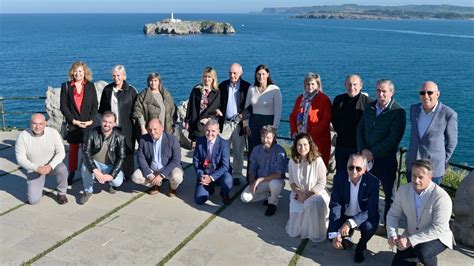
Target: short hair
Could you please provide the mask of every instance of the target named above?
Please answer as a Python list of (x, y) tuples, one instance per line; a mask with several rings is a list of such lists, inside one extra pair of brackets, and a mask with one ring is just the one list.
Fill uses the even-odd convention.
[(37, 112), (36, 112), (32, 114), (30, 118), (30, 122), (31, 121), (37, 116), (40, 116), (42, 119), (46, 121), (46, 116), (44, 114)]
[(211, 118), (206, 122), (205, 127), (206, 129), (208, 126), (215, 125), (219, 126), (219, 124), (217, 120), (213, 118)]
[(210, 74), (213, 79), (213, 81), (211, 85), (211, 87), (213, 90), (217, 90), (218, 88), (218, 82), (217, 73), (215, 69), (209, 66), (207, 66), (204, 70), (202, 74), (202, 76), (203, 78), (205, 74)]
[(160, 81), (159, 88), (160, 92), (161, 90), (162, 92), (163, 86), (160, 74), (156, 72), (154, 72), (150, 73), (147, 77), (147, 84), (148, 88), (149, 86), (150, 81), (156, 78)]
[(297, 148), (297, 144), (299, 140), (304, 138), (308, 140), (309, 145), (310, 149), (308, 155), (307, 154), (307, 159), (310, 163), (314, 161), (319, 157), (321, 156), (321, 155), (317, 147), (313, 141), (310, 135), (306, 133), (301, 133), (297, 135), (296, 136), (291, 149), (291, 156), (292, 158), (297, 164), (301, 162), (301, 155), (298, 153)]
[(432, 163), (428, 160), (423, 159), (419, 159), (412, 163), (411, 167), (414, 168), (423, 168), (427, 170), (431, 175), (433, 171), (433, 168)]
[(268, 73), (267, 84), (268, 85), (266, 86), (275, 84), (272, 79), (270, 74), (270, 70), (266, 65), (262, 64), (261, 64), (256, 67), (256, 68), (254, 76), (255, 77), (254, 84), (256, 87), (260, 86), (260, 84), (257, 79), (256, 76), (257, 72), (263, 69), (264, 70)]
[(377, 88), (382, 85), (385, 84), (387, 84), (390, 91), (393, 93), (395, 92), (394, 88), (394, 84), (393, 83), (390, 79), (379, 79), (376, 84), (376, 88)]
[(111, 73), (113, 74), (113, 72), (118, 71), (120, 71), (124, 76), (124, 80), (126, 80), (126, 75), (127, 77), (125, 66), (123, 65), (115, 65), (112, 69)]
[(355, 77), (357, 77), (359, 80), (361, 84), (363, 84), (362, 79), (360, 76), (361, 75), (355, 74), (350, 74), (346, 76), (344, 84), (345, 86), (350, 80), (350, 78)]
[(352, 160), (356, 160), (355, 159), (359, 158), (363, 160), (363, 164), (364, 168), (368, 169), (368, 160), (366, 156), (360, 153), (354, 153), (349, 156), (348, 163), (347, 163), (349, 166), (349, 162)]
[(242, 75), (243, 73), (243, 66), (242, 68), (241, 64), (237, 63), (232, 63), (229, 67), (229, 71), (232, 67), (233, 66), (237, 66), (239, 69)]
[(114, 122), (116, 122), (117, 118), (116, 114), (114, 112), (110, 111), (105, 111), (102, 115), (101, 117), (103, 118), (107, 116), (113, 116), (114, 118)]
[(163, 126), (163, 124), (159, 118), (158, 117), (154, 117), (150, 119), (149, 120), (146, 124), (146, 127), (149, 128), (150, 123), (155, 120), (162, 126)]
[(68, 72), (68, 79), (69, 81), (73, 81), (74, 79), (74, 72), (77, 68), (82, 67), (84, 71), (84, 79), (87, 81), (92, 81), (93, 77), (92, 72), (88, 66), (87, 65), (87, 64), (82, 61), (75, 61), (71, 66)]
[(260, 136), (263, 137), (270, 133), (273, 134), (274, 138), (273, 142), (275, 143), (276, 141), (276, 136), (277, 132), (276, 128), (272, 125), (265, 125), (261, 128), (260, 132)]
[(308, 81), (315, 80), (318, 85), (318, 90), (322, 92), (323, 91), (322, 82), (319, 74), (317, 73), (310, 72), (308, 73), (307, 73), (304, 79), (304, 83), (305, 85), (310, 82)]

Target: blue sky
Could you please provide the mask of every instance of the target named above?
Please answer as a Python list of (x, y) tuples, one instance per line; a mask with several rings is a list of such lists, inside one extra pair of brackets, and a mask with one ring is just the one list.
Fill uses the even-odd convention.
[(119, 1), (105, 0), (0, 0), (0, 13), (110, 13), (167, 13), (171, 11), (178, 13), (244, 13), (252, 11), (260, 11), (264, 7), (282, 7), (293, 6), (330, 5), (350, 3), (361, 4), (395, 5), (414, 4), (446, 4), (464, 6), (474, 6), (474, 0), (365, 0), (315, 0), (311, 1), (305, 0), (237, 0), (230, 1), (220, 0), (123, 0)]

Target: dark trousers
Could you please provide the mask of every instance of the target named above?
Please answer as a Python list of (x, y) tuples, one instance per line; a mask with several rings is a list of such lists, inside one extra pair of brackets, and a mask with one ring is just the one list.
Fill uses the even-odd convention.
[[(377, 224), (373, 224), (368, 221), (365, 221), (365, 222), (359, 225), (358, 226), (359, 229), (361, 233), (361, 237), (357, 245), (357, 249), (363, 251), (367, 249), (367, 245), (368, 241), (372, 238), (376, 231), (378, 227), (378, 222)], [(341, 221), (346, 221), (353, 217), (349, 217), (345, 215), (341, 217)], [(351, 229), (350, 234), (351, 237), (353, 233), (353, 229)]]
[(357, 153), (357, 148), (345, 147), (336, 145), (335, 150), (336, 170), (338, 172), (343, 171), (347, 171), (347, 165), (349, 158), (351, 154)]
[(413, 259), (418, 257), (418, 260), (426, 266), (433, 266), (437, 265), (437, 255), (444, 251), (447, 247), (439, 240), (438, 239), (427, 242), (418, 244), (414, 248), (410, 247), (402, 251), (398, 250), (394, 257), (391, 265), (395, 266), (408, 265), (415, 265), (418, 263)]
[(386, 224), (386, 217), (391, 205), (392, 201), (392, 192), (394, 184), (396, 177), (396, 173), (398, 164), (396, 158), (396, 154), (381, 158), (374, 158), (374, 164), (370, 172), (380, 180), (382, 185), (385, 196), (384, 221)]
[(197, 177), (197, 181), (195, 191), (195, 202), (198, 204), (203, 204), (208, 200), (209, 196), (213, 194), (215, 190), (215, 187), (216, 183), (220, 183), (221, 190), (220, 194), (224, 197), (228, 197), (233, 185), (233, 180), (232, 175), (228, 172), (224, 174), (218, 179), (206, 186), (200, 184), (200, 177)]

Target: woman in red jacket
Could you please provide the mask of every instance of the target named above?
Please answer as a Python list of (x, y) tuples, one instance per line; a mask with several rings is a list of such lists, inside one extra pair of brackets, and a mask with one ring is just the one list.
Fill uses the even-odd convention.
[(290, 120), (291, 136), (293, 137), (297, 134), (303, 132), (308, 133), (316, 144), (326, 166), (328, 167), (331, 146), (330, 131), (330, 124), (332, 116), (330, 99), (322, 91), (322, 83), (319, 75), (309, 72), (304, 79), (304, 91), (302, 95), (298, 96), (290, 116)]

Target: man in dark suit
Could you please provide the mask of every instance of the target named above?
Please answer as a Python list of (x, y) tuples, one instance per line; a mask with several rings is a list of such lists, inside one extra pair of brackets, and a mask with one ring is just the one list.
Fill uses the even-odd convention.
[(446, 170), (446, 166), (457, 144), (458, 128), (457, 114), (454, 110), (438, 101), (440, 94), (437, 84), (431, 81), (424, 82), (419, 91), (420, 103), (412, 105), (410, 111), (411, 133), (409, 149), (406, 159), (407, 173), (407, 179), (410, 183), (411, 177), (411, 166), (414, 161), (421, 159), (429, 160), (433, 167), (433, 182), (439, 185)]
[(236, 175), (233, 182), (233, 185), (240, 185), (240, 176), (242, 176), (243, 160), (244, 156), (243, 155), (245, 144), (245, 139), (242, 121), (244, 119), (248, 119), (250, 114), (249, 110), (245, 110), (245, 106), (246, 98), (250, 84), (241, 78), (243, 73), (242, 66), (237, 63), (233, 63), (229, 69), (229, 79), (224, 81), (219, 84), (219, 90), (221, 91), (220, 110), (222, 114), (219, 118), (219, 122), (223, 138), (231, 143), (233, 152), (233, 173)]
[(217, 121), (211, 118), (205, 125), (205, 137), (199, 137), (196, 142), (196, 145), (193, 157), (193, 162), (197, 175), (197, 181), (195, 191), (195, 202), (198, 204), (203, 204), (208, 200), (209, 196), (213, 194), (215, 189), (214, 187), (216, 183), (219, 183), (221, 188), (221, 196), (225, 205), (229, 205), (231, 202), (229, 197), (229, 193), (232, 187), (233, 182), (231, 173), (229, 143), (219, 136), (219, 125)]
[(350, 238), (355, 228), (359, 228), (361, 232), (361, 237), (357, 245), (354, 260), (355, 263), (362, 263), (365, 259), (364, 252), (367, 248), (367, 244), (378, 228), (379, 216), (378, 208), (379, 196), (379, 180), (374, 176), (367, 172), (367, 159), (364, 155), (358, 154), (351, 154), (347, 166), (347, 171), (338, 173), (335, 177), (329, 206), (330, 210), (329, 218), (328, 237), (332, 242), (333, 248), (340, 249), (352, 247), (352, 242)]
[(148, 123), (148, 134), (142, 136), (140, 140), (137, 156), (139, 167), (132, 175), (132, 179), (135, 183), (148, 185), (152, 186), (148, 193), (153, 195), (158, 193), (163, 180), (169, 180), (170, 186), (168, 193), (168, 197), (174, 197), (178, 187), (183, 180), (183, 172), (181, 164), (181, 151), (179, 142), (177, 138), (168, 132), (164, 132), (164, 127), (161, 121), (157, 118), (153, 118)]

